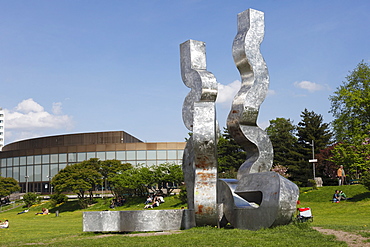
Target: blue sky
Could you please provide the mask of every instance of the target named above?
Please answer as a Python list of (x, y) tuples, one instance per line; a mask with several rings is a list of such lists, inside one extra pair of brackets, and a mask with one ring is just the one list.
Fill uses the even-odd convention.
[(226, 119), (231, 106), (232, 99), (238, 88), (240, 77), (232, 58), (231, 49), (237, 26), (237, 14), (249, 8), (265, 12), (265, 37), (260, 49), (268, 66), (270, 77), (270, 93), (261, 106), (258, 124), (265, 129), (269, 121), (278, 117), (290, 118), (296, 125), (300, 120), (300, 114), (306, 108), (324, 116), (324, 122), (331, 122), (329, 97), (361, 60), (370, 63), (370, 1), (365, 0), (349, 1), (237, 1), (233, 0), (143, 1), (119, 1), (75, 0), (53, 1), (40, 0), (34, 1), (10, 1), (0, 0), (0, 105), (6, 112), (6, 143), (27, 138), (70, 133), (123, 130), (146, 142), (183, 141), (188, 132), (183, 123), (181, 114), (183, 101), (189, 90), (181, 80), (180, 69), (179, 44), (191, 38), (206, 42), (207, 56), (207, 70), (213, 73), (220, 85), (217, 107), (217, 118), (221, 127), (225, 126)]

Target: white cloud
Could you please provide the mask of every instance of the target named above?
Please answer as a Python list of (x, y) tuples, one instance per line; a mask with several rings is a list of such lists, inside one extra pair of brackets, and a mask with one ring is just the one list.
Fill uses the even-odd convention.
[[(221, 104), (227, 107), (231, 107), (232, 103), (233, 100), (235, 96), (240, 89), (241, 85), (241, 81), (237, 80), (227, 85), (219, 84), (218, 85), (218, 93), (216, 103)], [(273, 90), (271, 90), (269, 89), (267, 93), (267, 97), (270, 96), (274, 95), (277, 93)]]
[(307, 90), (310, 92), (320, 91), (325, 89), (326, 88), (322, 85), (318, 84), (314, 82), (306, 81), (303, 81), (299, 82), (294, 82), (294, 86), (295, 86), (302, 89)]
[(5, 140), (6, 142), (39, 136), (44, 135), (52, 130), (71, 130), (73, 127), (73, 121), (71, 116), (67, 115), (62, 115), (62, 103), (53, 103), (52, 109), (52, 113), (45, 111), (43, 107), (31, 98), (21, 102), (12, 110), (4, 109), (5, 125)]
[(227, 85), (224, 85), (219, 83), (218, 86), (218, 93), (216, 103), (221, 103), (219, 104), (227, 103), (230, 105), (234, 98), (234, 97), (239, 90), (241, 86), (241, 82), (238, 80), (235, 81)]
[(22, 113), (27, 113), (25, 114), (32, 112), (43, 112), (44, 110), (44, 108), (33, 100), (31, 97), (30, 99), (24, 100), (15, 107), (15, 110)]
[(53, 105), (52, 112), (57, 115), (61, 114), (62, 112), (62, 103), (60, 102), (56, 102), (58, 103), (53, 103)]

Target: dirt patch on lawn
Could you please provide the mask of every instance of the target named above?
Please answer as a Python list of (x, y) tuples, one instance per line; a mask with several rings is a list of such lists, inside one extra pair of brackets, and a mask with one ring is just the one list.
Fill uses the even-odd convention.
[(329, 235), (335, 235), (337, 239), (337, 240), (346, 242), (350, 247), (370, 247), (370, 242), (367, 242), (365, 241), (369, 241), (369, 239), (356, 234), (330, 229), (324, 229), (320, 227), (314, 227), (312, 228), (324, 234)]

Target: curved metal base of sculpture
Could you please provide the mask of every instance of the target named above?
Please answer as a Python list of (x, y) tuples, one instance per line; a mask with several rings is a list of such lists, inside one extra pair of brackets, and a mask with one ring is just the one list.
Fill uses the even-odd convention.
[(223, 205), (224, 217), (230, 224), (236, 228), (242, 229), (255, 230), (280, 225), (289, 224), (296, 209), (296, 202), (299, 191), (297, 186), (293, 183), (275, 172), (263, 172), (245, 175), (241, 180), (231, 179), (220, 179), (218, 185), (218, 201)]
[(178, 209), (176, 210), (148, 210), (126, 211), (89, 211), (83, 213), (83, 232), (120, 232), (143, 231), (162, 231), (188, 229), (195, 226), (194, 210)]

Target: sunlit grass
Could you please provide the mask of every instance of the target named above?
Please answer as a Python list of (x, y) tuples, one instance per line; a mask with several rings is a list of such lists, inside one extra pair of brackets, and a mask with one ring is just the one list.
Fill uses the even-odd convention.
[[(162, 236), (132, 237), (126, 233), (82, 233), (82, 213), (76, 200), (51, 208), (49, 216), (35, 215), (36, 212), (41, 212), (42, 207), (51, 207), (49, 202), (31, 207), (28, 213), (18, 215), (16, 214), (24, 209), (21, 207), (0, 213), (0, 220), (10, 220), (10, 229), (0, 229), (0, 246), (84, 246), (114, 246), (123, 244), (127, 246), (257, 246), (265, 247), (274, 246), (346, 246), (346, 244), (335, 240), (334, 236), (326, 236), (314, 230), (309, 226), (317, 226), (359, 233), (363, 236), (370, 239), (370, 229), (368, 225), (370, 221), (370, 205), (369, 192), (361, 185), (341, 186), (348, 196), (355, 199), (334, 204), (330, 200), (334, 191), (338, 187), (323, 187), (316, 190), (305, 188), (301, 189), (300, 207), (311, 207), (314, 217), (314, 222), (307, 224), (295, 224), (256, 231), (233, 229), (220, 229), (209, 227), (199, 227), (179, 232), (181, 233)], [(112, 209), (109, 208), (110, 200), (106, 199), (97, 199), (94, 204), (86, 210), (143, 210), (145, 198), (129, 199), (124, 206)], [(157, 209), (172, 209), (184, 207), (176, 197), (166, 197), (166, 202)], [(59, 210), (59, 217), (54, 213)]]

